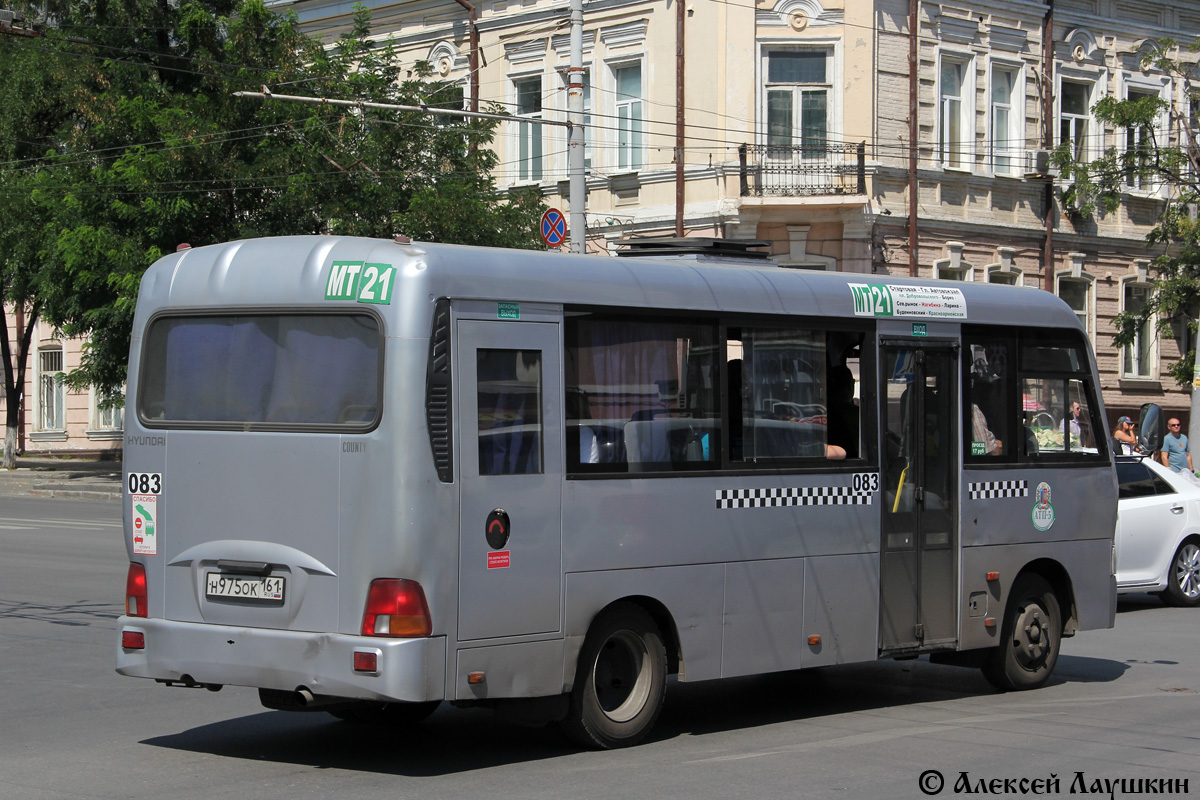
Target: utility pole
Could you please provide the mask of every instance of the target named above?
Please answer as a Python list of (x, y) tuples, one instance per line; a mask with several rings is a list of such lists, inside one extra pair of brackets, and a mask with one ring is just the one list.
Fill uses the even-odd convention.
[(583, 0), (570, 0), (570, 27), (569, 31), (570, 61), (568, 70), (569, 194), (570, 212), (569, 231), (571, 252), (582, 255), (585, 251), (586, 237), (586, 186), (585, 163), (585, 134), (583, 122), (584, 97), (583, 66)]

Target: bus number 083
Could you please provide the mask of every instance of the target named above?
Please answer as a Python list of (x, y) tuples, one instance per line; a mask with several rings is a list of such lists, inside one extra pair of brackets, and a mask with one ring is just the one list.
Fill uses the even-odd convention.
[(156, 495), (161, 492), (161, 473), (130, 473), (128, 477), (128, 489), (130, 494), (149, 494)]
[(853, 475), (853, 491), (857, 493), (877, 492), (879, 489), (879, 477), (878, 473), (857, 473)]

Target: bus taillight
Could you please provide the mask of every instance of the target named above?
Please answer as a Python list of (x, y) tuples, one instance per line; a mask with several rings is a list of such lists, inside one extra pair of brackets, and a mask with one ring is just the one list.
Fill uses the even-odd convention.
[(433, 629), (426, 600), (422, 587), (414, 581), (398, 579), (374, 579), (370, 585), (362, 626), (362, 635), (408, 638), (429, 636)]
[(138, 563), (131, 563), (127, 575), (126, 598), (126, 616), (146, 618), (148, 616), (147, 585), (145, 567)]

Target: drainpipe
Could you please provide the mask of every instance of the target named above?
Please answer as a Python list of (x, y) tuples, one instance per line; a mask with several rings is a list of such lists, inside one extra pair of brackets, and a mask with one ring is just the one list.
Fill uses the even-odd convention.
[[(1042, 34), (1043, 44), (1042, 92), (1043, 134), (1043, 147), (1050, 151), (1054, 146), (1053, 123), (1053, 22), (1054, 0), (1046, 0), (1046, 13), (1044, 18)], [(1043, 261), (1044, 265), (1044, 290), (1054, 293), (1054, 246), (1053, 242), (1054, 224), (1054, 177), (1046, 177), (1044, 204), (1045, 208)]]
[(675, 171), (676, 193), (675, 200), (675, 236), (684, 237), (684, 212), (685, 192), (684, 147), (685, 115), (684, 105), (685, 55), (684, 38), (686, 10), (684, 0), (676, 0), (676, 37), (677, 41), (676, 66), (676, 118)]
[(479, 36), (476, 22), (477, 18), (475, 7), (467, 0), (457, 0), (455, 1), (469, 13), (469, 62), (471, 102), (470, 110), (477, 113), (479, 109)]
[(918, 78), (919, 0), (909, 0), (909, 29), (910, 33), (909, 52), (909, 128), (908, 183), (909, 204), (908, 213), (909, 263), (909, 277), (917, 277), (919, 269), (918, 254), (918, 181), (917, 177), (919, 125), (918, 120)]

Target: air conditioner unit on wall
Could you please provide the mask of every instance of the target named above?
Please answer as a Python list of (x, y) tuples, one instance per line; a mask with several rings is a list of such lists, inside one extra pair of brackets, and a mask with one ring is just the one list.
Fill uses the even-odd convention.
[(1059, 173), (1058, 168), (1051, 163), (1051, 151), (1042, 149), (1024, 151), (1024, 169), (1025, 177), (1057, 177)]

